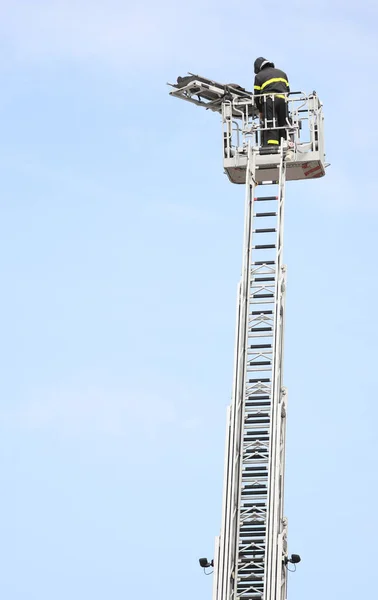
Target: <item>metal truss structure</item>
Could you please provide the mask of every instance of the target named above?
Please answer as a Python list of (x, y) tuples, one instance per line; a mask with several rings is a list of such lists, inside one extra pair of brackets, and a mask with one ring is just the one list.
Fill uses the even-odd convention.
[(285, 442), (287, 403), (287, 392), (283, 385), (283, 365), (286, 271), (283, 260), (285, 187), (287, 180), (319, 177), (325, 174), (322, 106), (316, 94), (294, 94), (294, 99), (288, 99), (290, 115), (278, 148), (267, 150), (261, 147), (261, 131), (278, 128), (276, 123), (260, 122), (253, 95), (239, 86), (219, 84), (201, 77), (191, 75), (174, 85), (171, 94), (222, 114), (224, 168), (231, 181), (245, 184), (245, 210), (242, 276), (238, 289), (233, 389), (232, 402), (227, 412), (227, 423), (221, 532), (215, 543), (213, 600), (287, 600), (287, 521), (284, 516)]
[(286, 522), (283, 515), (286, 407), (287, 394), (282, 382), (286, 270), (282, 262), (286, 164), (285, 157), (286, 151), (283, 145), (275, 158), (279, 175), (278, 182), (267, 182), (263, 189), (269, 192), (256, 194), (256, 149), (249, 148), (246, 179), (245, 223), (242, 278), (239, 286), (236, 334), (233, 398), (228, 413), (222, 525), (221, 534), (216, 543), (214, 566), (215, 572), (213, 600), (261, 599), (284, 600), (286, 596)]

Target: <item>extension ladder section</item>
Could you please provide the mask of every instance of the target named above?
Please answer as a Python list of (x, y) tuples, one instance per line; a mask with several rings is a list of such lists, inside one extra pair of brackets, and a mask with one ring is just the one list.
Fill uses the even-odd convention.
[(282, 263), (283, 245), (283, 231), (286, 167), (284, 146), (275, 156), (279, 177), (277, 182), (265, 181), (256, 188), (256, 181), (264, 178), (261, 173), (257, 176), (256, 154), (260, 151), (249, 147), (246, 177), (246, 205), (242, 277), (238, 290), (237, 323), (235, 350), (233, 397), (228, 413), (221, 536), (216, 540), (213, 600), (286, 600), (286, 521), (283, 516), (284, 461), (285, 455), (286, 393), (282, 385), (283, 337), (284, 323), (285, 269)]

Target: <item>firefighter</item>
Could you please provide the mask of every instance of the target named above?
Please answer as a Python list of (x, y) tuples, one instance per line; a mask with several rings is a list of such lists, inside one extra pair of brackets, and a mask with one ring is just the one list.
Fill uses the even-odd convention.
[[(290, 92), (288, 78), (285, 72), (275, 68), (275, 64), (262, 57), (255, 59), (254, 68), (255, 75), (254, 90), (254, 94), (271, 94), (256, 99), (256, 105), (260, 112), (260, 116), (264, 123), (264, 127), (273, 127), (273, 118), (275, 118), (275, 124), (279, 127), (284, 127), (289, 124), (288, 117), (287, 98), (286, 94)], [(262, 145), (270, 147), (279, 146), (281, 137), (288, 138), (285, 129), (270, 129), (262, 132)]]

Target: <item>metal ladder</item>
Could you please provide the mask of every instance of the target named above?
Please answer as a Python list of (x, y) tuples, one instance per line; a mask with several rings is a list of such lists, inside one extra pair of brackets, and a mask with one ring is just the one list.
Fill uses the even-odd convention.
[(286, 415), (286, 391), (282, 385), (283, 347), (286, 269), (283, 265), (283, 234), (286, 167), (285, 161), (286, 149), (283, 143), (278, 153), (272, 156), (272, 162), (278, 166), (279, 180), (275, 182), (263, 181), (270, 191), (274, 185), (274, 195), (256, 195), (255, 173), (258, 168), (256, 161), (259, 149), (249, 147), (246, 178), (245, 223), (242, 276), (238, 289), (236, 338), (235, 343), (234, 378), (232, 404), (228, 409), (221, 536), (217, 538), (215, 547), (213, 600), (286, 600), (286, 521), (283, 516), (284, 471)]

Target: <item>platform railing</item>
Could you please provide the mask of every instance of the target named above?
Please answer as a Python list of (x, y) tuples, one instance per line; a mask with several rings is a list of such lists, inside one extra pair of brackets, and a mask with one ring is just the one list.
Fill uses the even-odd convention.
[(224, 158), (231, 158), (239, 154), (245, 154), (249, 143), (252, 147), (261, 146), (264, 132), (275, 130), (283, 134), (278, 137), (292, 141), (298, 154), (319, 151), (322, 155), (324, 151), (323, 142), (323, 120), (322, 105), (316, 93), (308, 94), (301, 92), (292, 92), (285, 95), (288, 108), (288, 117), (286, 126), (278, 127), (274, 109), (273, 110), (273, 120), (272, 124), (262, 117), (267, 114), (263, 108), (260, 117), (256, 116), (256, 104), (264, 105), (268, 98), (272, 99), (274, 108), (275, 95), (269, 94), (255, 95), (245, 99), (227, 100), (223, 102), (222, 113), (224, 144)]

